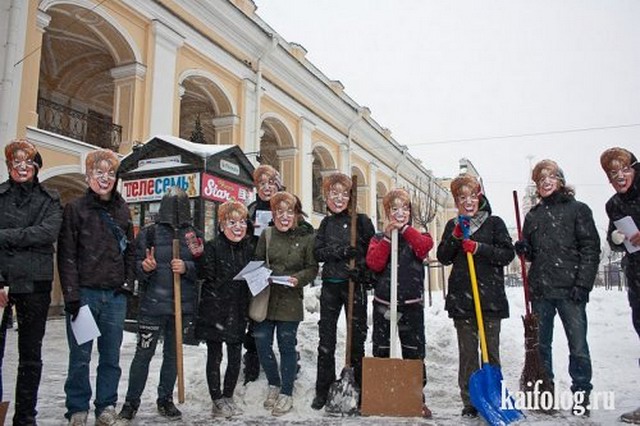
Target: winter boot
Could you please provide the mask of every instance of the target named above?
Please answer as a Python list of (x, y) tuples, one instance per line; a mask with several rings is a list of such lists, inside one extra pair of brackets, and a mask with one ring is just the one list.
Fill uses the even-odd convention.
[(157, 408), (159, 413), (163, 416), (170, 420), (180, 420), (182, 415), (181, 411), (177, 409), (172, 400), (172, 399), (157, 400)]
[(71, 415), (71, 416), (69, 420), (68, 426), (85, 426), (87, 423), (88, 412), (87, 411), (83, 411), (81, 412), (77, 412)]
[(129, 402), (125, 402), (123, 405), (121, 410), (119, 414), (120, 419), (125, 420), (127, 423), (134, 419), (137, 412), (137, 407), (135, 407)]
[(214, 417), (219, 417), (228, 418), (232, 417), (233, 413), (232, 409), (228, 405), (224, 397), (219, 399), (213, 400), (212, 407), (212, 413)]
[(315, 410), (319, 410), (323, 408), (326, 404), (327, 399), (327, 395), (316, 394), (312, 402), (311, 407), (311, 408)]
[(268, 409), (272, 409), (275, 405), (278, 398), (280, 392), (280, 388), (276, 386), (271, 386), (270, 384), (268, 391), (267, 397), (263, 404), (264, 408)]
[(238, 416), (243, 414), (243, 410), (237, 405), (233, 398), (234, 397), (222, 397), (223, 400), (231, 411), (233, 416)]
[(117, 414), (114, 406), (106, 406), (99, 415), (95, 423), (96, 426), (115, 426), (119, 425), (119, 418)]
[(471, 405), (468, 405), (463, 408), (461, 415), (462, 417), (471, 418), (477, 418), (478, 416), (478, 412), (476, 408)]
[(272, 416), (280, 416), (285, 414), (292, 410), (293, 406), (293, 401), (292, 396), (287, 395), (283, 394), (280, 394), (272, 410)]
[(625, 423), (634, 424), (640, 424), (640, 408), (637, 408), (636, 410), (625, 413), (620, 416), (620, 421)]

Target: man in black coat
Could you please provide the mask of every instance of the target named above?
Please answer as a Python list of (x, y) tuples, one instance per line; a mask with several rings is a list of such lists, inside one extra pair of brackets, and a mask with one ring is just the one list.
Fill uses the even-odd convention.
[(554, 317), (558, 312), (568, 339), (570, 355), (569, 372), (572, 379), (571, 390), (574, 394), (573, 415), (589, 415), (588, 409), (592, 375), (591, 359), (587, 339), (587, 326), (586, 305), (597, 273), (600, 257), (600, 239), (589, 206), (575, 199), (573, 189), (566, 186), (564, 175), (558, 164), (551, 160), (543, 160), (534, 167), (531, 180), (536, 184), (539, 203), (532, 208), (525, 218), (523, 229), (523, 240), (518, 241), (515, 246), (516, 252), (530, 261), (529, 279), (533, 312), (539, 317), (539, 350), (548, 377), (553, 381), (552, 356), (552, 346)]
[[(637, 334), (640, 338), (640, 250), (634, 251), (640, 248), (640, 232), (628, 235), (618, 230), (614, 222), (624, 218), (630, 218), (636, 227), (640, 228), (640, 166), (634, 154), (623, 148), (616, 147), (605, 150), (600, 158), (602, 167), (616, 193), (606, 202), (606, 211), (610, 220), (607, 234), (607, 238), (611, 250), (625, 253), (622, 264), (625, 272), (629, 302), (632, 312), (632, 322)], [(640, 424), (640, 408), (621, 415), (621, 420), (628, 423)]]
[[(41, 351), (50, 301), (53, 276), (53, 245), (57, 238), (62, 220), (62, 209), (58, 193), (45, 188), (38, 181), (37, 174), (42, 165), (42, 159), (34, 145), (24, 139), (17, 139), (5, 146), (6, 162), (10, 178), (0, 185), (0, 274), (4, 279), (0, 287), (10, 286), (10, 295), (6, 294), (6, 289), (0, 289), (0, 306), (5, 307), (5, 317), (9, 314), (11, 304), (16, 307), (19, 329), (18, 342), (19, 358), (16, 391), (14, 424), (35, 424), (37, 398), (42, 369)], [(4, 349), (4, 329), (0, 346)], [(2, 321), (5, 327), (6, 318)]]

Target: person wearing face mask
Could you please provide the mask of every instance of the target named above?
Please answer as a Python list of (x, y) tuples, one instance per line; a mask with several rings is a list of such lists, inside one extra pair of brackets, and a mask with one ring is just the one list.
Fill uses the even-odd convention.
[[(120, 424), (128, 424), (135, 416), (141, 403), (141, 398), (147, 381), (150, 363), (155, 353), (158, 341), (163, 340), (163, 354), (156, 400), (158, 412), (164, 417), (171, 420), (178, 420), (183, 415), (173, 402), (173, 393), (177, 377), (174, 290), (174, 273), (180, 274), (181, 294), (182, 323), (187, 325), (196, 311), (198, 267), (198, 261), (204, 250), (201, 232), (192, 226), (192, 219), (190, 201), (187, 195), (181, 188), (171, 187), (162, 198), (156, 223), (144, 227), (137, 236), (135, 243), (135, 262), (140, 294), (136, 351), (130, 366), (128, 385), (125, 401), (119, 414)], [(179, 240), (179, 258), (173, 259), (173, 239)]]
[[(267, 397), (263, 404), (275, 417), (288, 413), (293, 407), (292, 393), (296, 374), (297, 354), (296, 350), (298, 325), (303, 319), (303, 287), (313, 281), (318, 271), (318, 265), (313, 253), (314, 243), (314, 229), (305, 219), (298, 200), (294, 195), (287, 192), (277, 192), (270, 200), (274, 225), (261, 234), (255, 253), (256, 260), (266, 261), (268, 268), (272, 270), (272, 276), (286, 277), (286, 284), (271, 283), (267, 315), (265, 320), (255, 325), (254, 334), (261, 366), (266, 375), (269, 386)], [(277, 336), (280, 358), (280, 368), (273, 351), (274, 332)]]
[[(456, 328), (459, 352), (458, 383), (463, 404), (462, 417), (478, 417), (478, 412), (471, 402), (468, 387), (469, 379), (473, 372), (480, 369), (478, 331), (466, 253), (473, 253), (487, 343), (489, 364), (500, 366), (499, 352), (501, 320), (509, 317), (509, 308), (504, 286), (504, 268), (513, 260), (515, 255), (510, 235), (502, 219), (492, 214), (491, 208), (478, 180), (469, 174), (462, 174), (451, 181), (451, 192), (460, 216), (464, 216), (467, 223), (460, 223), (459, 217), (449, 220), (445, 227), (437, 252), (437, 258), (444, 265), (453, 265), (449, 277), (445, 307)], [(468, 239), (463, 239), (462, 226), (468, 226), (471, 234)]]
[[(357, 214), (357, 240), (355, 248), (350, 245), (351, 215), (349, 211), (350, 193), (353, 181), (346, 175), (341, 173), (335, 173), (324, 178), (323, 191), (325, 200), (330, 213), (321, 222), (315, 238), (314, 254), (317, 262), (324, 262), (322, 269), (322, 289), (320, 299), (320, 307), (319, 334), (316, 394), (311, 407), (318, 410), (325, 406), (330, 386), (335, 382), (335, 356), (337, 323), (343, 306), (346, 314), (349, 295), (349, 279), (354, 280), (353, 338), (351, 364), (354, 368), (356, 383), (361, 387), (362, 369), (362, 359), (365, 353), (364, 346), (367, 334), (367, 286), (371, 284), (373, 279), (371, 272), (366, 266), (366, 252), (370, 241), (375, 232), (372, 222), (366, 214)], [(349, 261), (355, 257), (355, 269), (349, 269)]]
[[(283, 189), (279, 172), (273, 167), (267, 164), (258, 166), (254, 171), (253, 178), (257, 194), (256, 200), (248, 205), (248, 215), (250, 220), (253, 225), (253, 231), (249, 233), (253, 240), (253, 245), (257, 244), (258, 239), (264, 229), (273, 224), (270, 203), (271, 197)], [(244, 364), (244, 384), (257, 380), (260, 372), (260, 365), (253, 333), (255, 322), (249, 318), (247, 331), (244, 338), (244, 346), (246, 351), (243, 358)]]
[(77, 319), (81, 306), (88, 306), (101, 334), (97, 339), (99, 357), (94, 401), (96, 425), (113, 425), (118, 419), (115, 409), (118, 396), (118, 385), (121, 374), (119, 362), (127, 300), (123, 290), (129, 288), (135, 277), (135, 255), (133, 247), (133, 227), (128, 206), (122, 197), (115, 189), (119, 164), (118, 156), (112, 150), (98, 149), (86, 154), (86, 177), (89, 187), (84, 195), (69, 202), (64, 209), (62, 226), (58, 240), (57, 262), (65, 304), (69, 358), (68, 374), (65, 384), (67, 419), (70, 425), (86, 425), (92, 391), (89, 372), (93, 341), (78, 345), (70, 324)]
[[(622, 262), (627, 284), (628, 298), (632, 313), (632, 322), (636, 332), (640, 338), (640, 251), (630, 252), (624, 242), (634, 247), (640, 247), (640, 232), (630, 235), (626, 235), (617, 229), (614, 222), (626, 217), (630, 217), (637, 227), (640, 228), (640, 166), (634, 154), (623, 148), (616, 147), (605, 150), (600, 157), (601, 165), (616, 193), (606, 202), (606, 211), (610, 220), (607, 233), (607, 239), (611, 250), (626, 253)], [(627, 423), (640, 424), (640, 408), (621, 415), (620, 420)]]
[[(16, 309), (18, 324), (18, 370), (15, 396), (14, 425), (30, 425), (36, 423), (38, 393), (42, 370), (42, 360), (41, 351), (52, 290), (54, 245), (62, 222), (62, 209), (58, 193), (39, 184), (37, 175), (43, 164), (42, 159), (35, 146), (25, 139), (16, 139), (5, 146), (5, 157), (10, 179), (0, 184), (0, 306), (5, 308), (2, 327), (6, 327), (7, 319), (13, 305)], [(4, 349), (5, 328), (0, 331), (0, 350)], [(2, 386), (0, 378), (0, 398), (2, 395)], [(11, 288), (8, 294), (5, 286)]]
[[(384, 232), (376, 234), (370, 241), (366, 257), (366, 265), (377, 274), (374, 293), (373, 308), (373, 356), (385, 358), (390, 357), (390, 323), (389, 316), (391, 273), (391, 234), (393, 230), (398, 230), (398, 271), (397, 275), (398, 319), (398, 332), (401, 344), (403, 359), (419, 359), (424, 361), (425, 355), (424, 298), (424, 284), (425, 274), (423, 262), (433, 245), (432, 237), (427, 233), (422, 233), (411, 226), (412, 215), (410, 197), (405, 189), (393, 189), (387, 193), (383, 199), (383, 205), (386, 217)], [(423, 404), (423, 417), (431, 417), (431, 410)], [(426, 385), (426, 371), (423, 367), (423, 385)]]
[(515, 243), (516, 254), (525, 256), (530, 265), (528, 279), (533, 312), (539, 319), (539, 349), (546, 373), (553, 387), (552, 344), (555, 314), (559, 314), (569, 345), (569, 374), (572, 380), (571, 390), (575, 395), (572, 414), (589, 416), (589, 398), (592, 387), (592, 366), (587, 337), (587, 321), (586, 308), (597, 272), (600, 258), (600, 241), (591, 210), (587, 205), (575, 199), (573, 188), (566, 185), (564, 174), (556, 162), (551, 160), (542, 160), (536, 164), (532, 172), (532, 179), (536, 186), (536, 191), (539, 201), (525, 216), (521, 240)]
[[(209, 391), (213, 404), (212, 412), (215, 417), (230, 417), (243, 413), (234, 401), (233, 396), (240, 372), (242, 345), (247, 324), (247, 311), (251, 295), (246, 281), (233, 279), (251, 260), (254, 252), (254, 244), (251, 224), (247, 217), (247, 208), (241, 203), (232, 200), (224, 203), (218, 208), (219, 232), (216, 238), (206, 242), (204, 262), (202, 273), (204, 280), (196, 325), (197, 336), (207, 343), (207, 355), (206, 374)], [(223, 354), (222, 343), (226, 343), (227, 365), (221, 390), (221, 381), (220, 366)]]

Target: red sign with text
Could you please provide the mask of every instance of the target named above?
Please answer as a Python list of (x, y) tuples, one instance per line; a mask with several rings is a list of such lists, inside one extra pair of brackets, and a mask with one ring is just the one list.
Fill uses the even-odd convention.
[(201, 196), (205, 199), (222, 202), (227, 201), (232, 198), (242, 203), (246, 203), (252, 196), (252, 189), (214, 176), (203, 172), (202, 177), (202, 187)]

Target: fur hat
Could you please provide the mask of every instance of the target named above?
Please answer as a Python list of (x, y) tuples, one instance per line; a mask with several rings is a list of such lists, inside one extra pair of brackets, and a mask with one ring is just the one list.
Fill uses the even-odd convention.
[(26, 139), (15, 139), (5, 146), (5, 152), (6, 164), (8, 168), (11, 168), (11, 164), (15, 157), (16, 152), (20, 150), (24, 151), (26, 154), (28, 159), (32, 160), (36, 167), (36, 171), (42, 168), (43, 164), (42, 157), (35, 146), (30, 142)]
[(322, 188), (325, 199), (328, 198), (328, 194), (332, 187), (336, 184), (340, 184), (344, 187), (346, 191), (350, 191), (352, 186), (352, 180), (347, 175), (343, 173), (338, 172), (327, 176), (323, 178)]
[(450, 186), (452, 195), (456, 199), (460, 193), (461, 189), (465, 186), (471, 188), (472, 192), (474, 189), (479, 196), (482, 192), (482, 187), (480, 183), (477, 178), (469, 174), (464, 173), (453, 179)]
[(603, 170), (608, 174), (613, 170), (630, 166), (637, 162), (637, 160), (633, 153), (623, 148), (617, 147), (606, 149), (600, 156), (600, 163)]
[(544, 159), (546, 160), (542, 160), (535, 165), (532, 174), (532, 180), (536, 185), (542, 176), (542, 171), (547, 170), (551, 172), (556, 175), (560, 182), (563, 187), (566, 183), (565, 178), (563, 171), (555, 161), (548, 159)]

